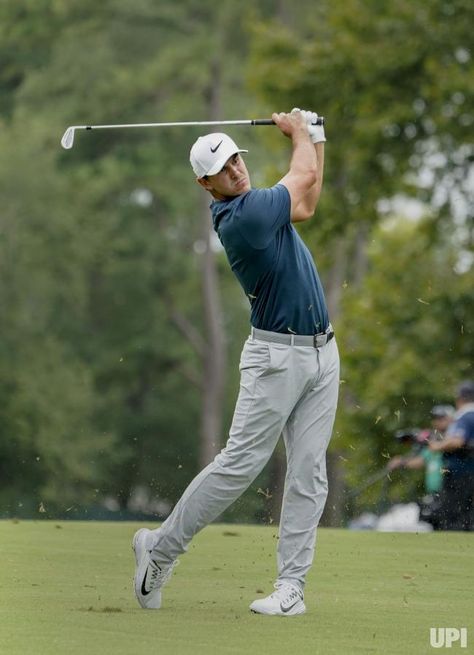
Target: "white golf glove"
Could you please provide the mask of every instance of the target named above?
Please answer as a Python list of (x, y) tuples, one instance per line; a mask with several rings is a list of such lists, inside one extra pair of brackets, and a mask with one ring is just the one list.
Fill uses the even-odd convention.
[(326, 140), (324, 129), (324, 125), (315, 125), (319, 114), (306, 110), (301, 110), (298, 108), (293, 108), (291, 113), (295, 112), (300, 111), (305, 119), (308, 127), (308, 132), (313, 143), (325, 142)]

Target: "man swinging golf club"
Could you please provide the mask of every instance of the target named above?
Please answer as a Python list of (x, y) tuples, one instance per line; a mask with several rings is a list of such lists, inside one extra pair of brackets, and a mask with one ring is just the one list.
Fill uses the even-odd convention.
[(289, 113), (273, 114), (272, 118), (282, 133), (292, 140), (292, 154), (288, 172), (274, 187), (252, 190), (241, 150), (225, 133), (213, 133), (199, 138), (191, 148), (190, 159), (198, 183), (213, 196), (211, 208), (214, 227), (224, 247), (231, 267), (249, 299), (251, 306), (251, 332), (243, 348), (240, 364), (240, 389), (226, 446), (190, 484), (160, 529), (139, 529), (132, 540), (136, 560), (135, 593), (142, 608), (157, 609), (161, 606), (161, 589), (171, 574), (179, 555), (186, 551), (194, 535), (217, 517), (246, 490), (268, 461), (282, 432), (287, 453), (287, 469), (281, 514), (277, 557), (278, 573), (273, 593), (252, 603), (249, 609), (258, 614), (289, 616), (305, 613), (304, 594), (305, 579), (313, 561), (317, 527), (327, 497), (326, 450), (331, 436), (336, 409), (339, 383), (339, 357), (319, 277), (312, 256), (291, 223), (308, 220), (315, 212), (322, 186), (325, 141), (324, 128), (316, 124), (317, 114), (296, 109)]

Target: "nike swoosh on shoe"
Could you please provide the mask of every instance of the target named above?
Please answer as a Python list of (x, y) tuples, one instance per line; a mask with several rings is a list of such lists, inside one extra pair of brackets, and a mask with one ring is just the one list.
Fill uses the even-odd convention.
[(145, 574), (145, 575), (143, 579), (141, 588), (141, 592), (143, 596), (147, 596), (151, 591), (146, 589), (146, 582), (148, 571), (148, 567), (145, 573)]
[(298, 603), (300, 599), (298, 599), (290, 606), (284, 607), (282, 603), (280, 603), (280, 608), (283, 613), (287, 613), (288, 612)]

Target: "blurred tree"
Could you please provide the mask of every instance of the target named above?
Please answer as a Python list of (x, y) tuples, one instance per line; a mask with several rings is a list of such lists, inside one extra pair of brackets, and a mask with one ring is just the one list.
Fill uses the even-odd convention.
[[(472, 121), (471, 4), (461, 1), (418, 3), (302, 2), (297, 10), (286, 0), (263, 0), (256, 9), (249, 1), (212, 5), (195, 0), (169, 1), (87, 0), (4, 0), (0, 7), (0, 181), (2, 197), (0, 216), (0, 467), (3, 482), (0, 499), (10, 507), (29, 498), (52, 509), (114, 497), (126, 508), (133, 490), (142, 487), (142, 506), (150, 508), (156, 499), (174, 502), (200, 463), (207, 461), (224, 440), (238, 385), (237, 360), (248, 325), (248, 305), (211, 233), (206, 198), (192, 179), (187, 153), (199, 130), (98, 131), (78, 134), (74, 150), (66, 153), (59, 148), (60, 133), (69, 124), (249, 117), (275, 109), (309, 105), (327, 116), (328, 151), (325, 190), (317, 220), (301, 228), (317, 255), (344, 356), (343, 401), (337, 427), (335, 462), (362, 430), (371, 453), (386, 447), (402, 392), (407, 403), (406, 420), (421, 420), (414, 407), (440, 391), (436, 385), (417, 397), (407, 375), (421, 362), (415, 352), (406, 365), (406, 376), (396, 362), (404, 360), (403, 322), (446, 321), (443, 311), (459, 313), (468, 301), (472, 235), (467, 211), (473, 206), (469, 178), (471, 151), (464, 136)], [(395, 245), (377, 225), (402, 192), (431, 206), (422, 230), (398, 245), (419, 244), (433, 264), (441, 256), (447, 287), (441, 303), (408, 302), (399, 312), (398, 331), (386, 332), (396, 356), (358, 330), (358, 311), (371, 326), (383, 308), (383, 292), (370, 287), (373, 262), (385, 272), (386, 297), (396, 298), (398, 279), (391, 267), (398, 262), (370, 250), (379, 242), (391, 253)], [(255, 186), (277, 180), (289, 162), (277, 130), (236, 130), (230, 133), (245, 146), (260, 142), (264, 148), (250, 148), (248, 161)], [(278, 487), (281, 466), (272, 465), (234, 509), (231, 519), (261, 513), (264, 497), (255, 490)], [(437, 350), (425, 325), (415, 342), (427, 359), (434, 352), (431, 379), (448, 379), (444, 360), (437, 364)], [(365, 395), (361, 387), (365, 348), (368, 362), (391, 371), (390, 388), (383, 379)], [(452, 370), (467, 373), (469, 326), (464, 321), (463, 338), (452, 339)], [(411, 267), (401, 270), (405, 290), (418, 288), (417, 272)], [(233, 372), (223, 384), (226, 352)], [(464, 252), (450, 272), (453, 248)], [(355, 484), (358, 453), (348, 477)], [(356, 301), (366, 299), (369, 308), (364, 315)], [(371, 432), (374, 410), (382, 417)], [(252, 55), (249, 59), (249, 29), (252, 33)], [(247, 71), (252, 86), (243, 87)], [(416, 295), (427, 302), (424, 288)]]
[[(345, 469), (349, 484), (357, 486), (361, 476), (366, 477), (386, 465), (388, 456), (396, 453), (395, 430), (402, 428), (430, 428), (430, 410), (434, 404), (453, 403), (453, 392), (460, 379), (472, 377), (472, 363), (474, 359), (474, 298), (472, 292), (472, 272), (458, 269), (462, 256), (452, 239), (433, 244), (430, 219), (415, 221), (392, 217), (374, 228), (368, 252), (368, 270), (362, 290), (348, 285), (343, 294), (342, 314), (358, 328), (349, 332), (342, 342), (342, 358), (344, 362), (343, 388), (352, 399), (339, 414), (337, 442), (344, 450)], [(403, 475), (402, 485), (394, 485), (393, 496), (400, 499), (412, 498), (414, 491), (409, 475)], [(379, 488), (375, 487), (364, 498), (374, 500)]]
[[(392, 3), (351, 1), (323, 2), (305, 12), (305, 23), (261, 20), (253, 23), (254, 38), (249, 68), (250, 87), (270, 106), (288, 110), (295, 106), (312, 108), (327, 116), (326, 134), (328, 138), (324, 190), (316, 218), (301, 229), (313, 248), (324, 279), (330, 311), (342, 348), (360, 329), (352, 315), (342, 311), (341, 298), (346, 285), (362, 294), (368, 268), (367, 247), (373, 237), (373, 227), (398, 197), (415, 199), (430, 207), (430, 248), (450, 235), (465, 252), (472, 247), (472, 146), (467, 145), (466, 130), (473, 122), (473, 64), (471, 53), (473, 5), (462, 0), (438, 0), (422, 5), (401, 0)], [(339, 425), (354, 409), (362, 404), (358, 389), (347, 384), (342, 387)], [(342, 520), (342, 505), (329, 497), (328, 508), (337, 507), (333, 522)], [(350, 379), (352, 371), (350, 360), (343, 360), (343, 377)], [(376, 397), (378, 402), (385, 403), (385, 389), (379, 385)], [(368, 444), (376, 447), (376, 435), (365, 434)], [(393, 388), (403, 389), (402, 378), (394, 377)], [(436, 356), (437, 346), (427, 344), (427, 348)], [(340, 441), (334, 438), (332, 448), (338, 450)], [(330, 462), (341, 462), (336, 451)], [(331, 472), (334, 479), (341, 479), (339, 472)], [(419, 303), (416, 307), (420, 313), (424, 306)], [(388, 428), (382, 420), (379, 429)]]
[[(10, 314), (12, 341), (7, 350), (20, 350), (22, 341), (31, 336), (18, 326), (27, 299), (19, 292), (25, 279), (34, 282), (29, 297), (44, 315), (41, 324), (35, 322), (37, 351), (47, 339), (71, 355), (63, 366), (83, 366), (92, 403), (83, 403), (83, 426), (94, 444), (97, 433), (108, 435), (108, 448), (91, 449), (91, 460), (101, 461), (94, 486), (118, 498), (121, 507), (125, 507), (135, 486), (146, 487), (146, 496), (175, 500), (200, 462), (205, 464), (222, 445), (222, 419), (228, 422), (233, 398), (224, 385), (225, 349), (229, 346), (234, 363), (238, 355), (233, 336), (243, 337), (247, 315), (241, 294), (210, 234), (209, 200), (193, 181), (187, 156), (198, 130), (78, 133), (72, 153), (59, 150), (60, 128), (73, 123), (208, 119), (246, 112), (246, 95), (242, 89), (242, 67), (235, 57), (224, 62), (229, 48), (244, 54), (246, 44), (239, 7), (224, 1), (218, 9), (190, 0), (179, 5), (142, 0), (133, 6), (122, 0), (68, 3), (47, 1), (21, 6), (8, 0), (1, 8), (5, 52), (17, 51), (0, 81), (6, 92), (3, 114), (6, 127), (0, 165), (10, 173), (5, 178), (2, 249), (6, 271), (1, 292), (7, 297), (15, 294), (19, 312)], [(31, 443), (29, 490), (42, 494), (51, 482), (52, 471), (38, 471)], [(67, 401), (57, 398), (65, 411), (58, 415), (62, 433), (79, 428), (68, 425)], [(11, 404), (9, 412), (27, 429), (24, 404)], [(72, 398), (75, 392), (72, 378), (63, 375), (61, 389)], [(219, 305), (217, 276), (225, 289), (225, 322)], [(30, 432), (43, 428), (46, 409)], [(10, 235), (17, 237), (17, 250), (11, 250)], [(54, 397), (46, 394), (43, 400), (45, 409)], [(1, 441), (8, 442), (7, 422)], [(233, 378), (227, 386), (234, 393), (236, 384)], [(7, 373), (7, 358), (0, 367)], [(7, 464), (15, 471), (13, 458)]]
[(102, 464), (104, 450), (115, 451), (115, 433), (101, 433), (94, 422), (95, 398), (93, 374), (74, 341), (80, 337), (87, 312), (87, 281), (83, 270), (90, 256), (80, 239), (81, 227), (72, 213), (62, 211), (67, 204), (67, 191), (60, 178), (54, 175), (54, 157), (41, 152), (42, 142), (32, 130), (28, 140), (19, 140), (16, 131), (0, 134), (0, 184), (2, 199), (0, 223), (0, 328), (2, 335), (0, 350), (0, 465), (2, 485), (0, 496), (3, 511), (15, 512), (19, 506), (43, 503), (47, 505), (92, 502), (104, 472)]

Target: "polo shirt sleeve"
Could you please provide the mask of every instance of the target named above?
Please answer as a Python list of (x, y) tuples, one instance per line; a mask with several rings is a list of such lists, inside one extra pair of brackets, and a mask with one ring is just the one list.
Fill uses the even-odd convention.
[(290, 223), (291, 199), (288, 191), (285, 186), (278, 184), (269, 188), (252, 190), (244, 197), (240, 210), (240, 215), (237, 222), (238, 228), (245, 240), (255, 249), (265, 249), (281, 228)]

